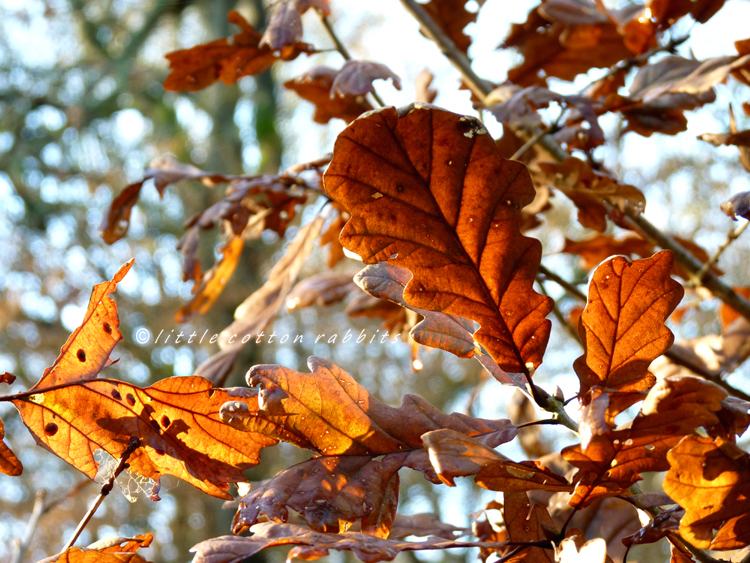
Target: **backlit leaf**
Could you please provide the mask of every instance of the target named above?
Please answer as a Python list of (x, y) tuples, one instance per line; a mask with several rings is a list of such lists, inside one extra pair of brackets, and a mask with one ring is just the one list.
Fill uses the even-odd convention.
[(550, 323), (544, 318), (552, 306), (551, 300), (534, 292), (532, 287), (542, 254), (539, 241), (520, 234), (521, 208), (534, 200), (534, 188), (523, 164), (502, 159), (494, 142), (480, 121), (419, 104), (400, 109), (386, 108), (356, 120), (337, 138), (332, 161), (324, 177), (326, 192), (352, 215), (340, 237), (344, 246), (361, 257), (366, 264), (384, 261), (409, 269), (414, 276), (404, 291), (404, 299), (412, 306), (439, 311), (479, 322), (481, 327), (475, 336), (503, 370), (520, 374), (540, 364), (549, 337)]
[[(750, 457), (733, 443), (721, 439), (687, 436), (669, 452), (668, 459), (671, 466), (664, 479), (664, 491), (687, 511), (680, 524), (680, 535), (698, 548), (720, 550), (737, 549), (750, 543)], [(712, 531), (716, 529), (720, 530), (715, 538)]]
[(5, 443), (3, 440), (5, 433), (3, 422), (0, 419), (0, 473), (10, 476), (18, 476), (22, 474), (23, 470), (23, 466), (20, 461)]

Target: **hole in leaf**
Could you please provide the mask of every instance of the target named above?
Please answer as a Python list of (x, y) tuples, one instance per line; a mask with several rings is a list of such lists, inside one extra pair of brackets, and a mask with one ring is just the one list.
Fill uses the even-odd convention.
[(79, 349), (76, 355), (79, 361), (81, 362), (85, 362), (86, 360), (86, 354), (84, 350), (83, 349)]

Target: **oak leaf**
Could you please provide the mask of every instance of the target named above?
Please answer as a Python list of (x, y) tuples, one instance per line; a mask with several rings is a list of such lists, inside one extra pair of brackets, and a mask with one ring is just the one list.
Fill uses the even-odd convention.
[(475, 482), (485, 489), (506, 492), (525, 492), (530, 490), (559, 491), (572, 491), (573, 487), (562, 477), (542, 466), (540, 462), (514, 462), (479, 440), (449, 429), (431, 431), (423, 435), (422, 439), (428, 451), (431, 464), (443, 483), (454, 486), (454, 477), (476, 475)]
[(113, 553), (109, 552), (103, 553), (97, 550), (89, 550), (72, 547), (60, 554), (52, 557), (43, 559), (38, 563), (149, 563), (143, 557), (136, 553)]
[(341, 301), (353, 292), (358, 291), (353, 279), (356, 272), (325, 272), (308, 277), (297, 283), (287, 296), (286, 306), (288, 310), (304, 308), (314, 305), (325, 306)]
[(312, 119), (317, 123), (325, 124), (335, 117), (349, 123), (365, 112), (374, 108), (365, 97), (356, 95), (339, 95), (332, 92), (332, 88), (339, 71), (325, 66), (319, 66), (309, 70), (302, 75), (284, 83), (285, 88), (295, 91), (299, 96), (315, 105), (315, 112)]
[(562, 192), (578, 207), (578, 221), (585, 227), (604, 232), (607, 227), (607, 218), (609, 214), (604, 202), (608, 202), (623, 212), (628, 208), (638, 214), (644, 210), (646, 201), (641, 191), (631, 185), (621, 184), (613, 178), (605, 174), (594, 171), (587, 163), (577, 158), (570, 157), (559, 163), (545, 162), (539, 164), (539, 168), (546, 176), (546, 183)]
[(100, 371), (111, 364), (110, 354), (122, 337), (119, 327), (120, 323), (115, 301), (110, 295), (132, 267), (134, 260), (133, 258), (119, 269), (110, 281), (97, 284), (92, 291), (86, 313), (80, 326), (74, 330), (62, 347), (60, 354), (52, 366), (48, 367), (32, 390), (96, 377)]
[(261, 73), (271, 67), (278, 59), (287, 61), (295, 59), (302, 53), (310, 54), (316, 51), (311, 45), (295, 41), (276, 50), (266, 44), (261, 44), (262, 35), (256, 31), (238, 12), (231, 10), (227, 16), (228, 21), (238, 26), (243, 30), (231, 39), (221, 39), (191, 48), (170, 53), (166, 56), (170, 64), (171, 72), (163, 84), (166, 91), (197, 91), (207, 87), (220, 79), (227, 85), (233, 84), (240, 78)]
[[(453, 42), (457, 48), (466, 54), (471, 43), (471, 38), (464, 33), (464, 29), (471, 23), (475, 22), (479, 11), (471, 12), (466, 9), (466, 0), (431, 0), (423, 5), (423, 6), (432, 19)], [(486, 0), (481, 0), (477, 2), (480, 8)]]
[(395, 513), (398, 496), (398, 469), (407, 467), (423, 472), (430, 481), (439, 482), (430, 463), (421, 438), (428, 431), (447, 428), (475, 437), (494, 447), (514, 438), (518, 430), (507, 420), (490, 421), (457, 414), (446, 415), (415, 395), (404, 395), (401, 408), (393, 408), (374, 399), (345, 372), (337, 366), (319, 358), (311, 357), (309, 363), (312, 373), (305, 374), (275, 365), (254, 366), (248, 374), (248, 385), (260, 387), (258, 399), (261, 410), (256, 413), (254, 405), (246, 406), (243, 401), (230, 402), (222, 408), (223, 420), (239, 430), (257, 424), (258, 417), (283, 426), (286, 432), (297, 437), (296, 444), (323, 455), (283, 471), (242, 500), (234, 524), (235, 532), (256, 523), (262, 512), (272, 519), (286, 521), (288, 506), (302, 513), (310, 526), (319, 531), (336, 531), (359, 519), (363, 519), (362, 530), (386, 538)]
[(745, 170), (750, 171), (750, 130), (739, 131), (731, 104), (729, 110), (729, 134), (703, 134), (698, 136), (698, 139), (708, 142), (715, 146), (728, 145), (733, 145), (739, 148), (740, 162)]
[[(664, 479), (664, 491), (687, 511), (680, 523), (680, 535), (698, 548), (720, 550), (737, 549), (750, 544), (750, 521), (748, 514), (750, 507), (750, 457), (733, 443), (720, 438), (687, 436), (668, 453), (668, 459), (671, 466)], [(714, 528), (719, 530), (714, 538)]]
[(257, 523), (250, 530), (253, 536), (222, 536), (199, 543), (190, 550), (196, 553), (193, 563), (238, 563), (247, 559), (266, 548), (281, 545), (297, 545), (287, 554), (287, 562), (297, 558), (309, 561), (328, 555), (330, 550), (351, 551), (361, 560), (367, 563), (377, 563), (381, 561), (391, 561), (403, 551), (435, 550), (474, 547), (495, 547), (502, 544), (495, 542), (464, 542), (432, 537), (420, 542), (410, 542), (380, 538), (358, 532), (347, 532), (338, 534), (317, 532), (301, 526), (271, 522)]
[(671, 346), (674, 336), (664, 323), (681, 299), (684, 291), (680, 284), (670, 278), (673, 261), (672, 252), (662, 251), (648, 259), (629, 262), (621, 257), (614, 257), (596, 268), (590, 283), (588, 302), (579, 324), (579, 333), (584, 344), (584, 354), (574, 362), (574, 368), (581, 382), (581, 393), (586, 393), (592, 386), (598, 385), (617, 392), (643, 392), (655, 382), (648, 370), (649, 364)]
[(617, 24), (612, 21), (607, 13), (599, 10), (600, 4), (583, 0), (548, 0), (530, 12), (525, 22), (513, 25), (501, 48), (517, 48), (523, 56), (523, 62), (508, 71), (508, 80), (520, 86), (545, 85), (547, 77), (555, 77), (565, 80), (572, 80), (579, 74), (586, 73), (592, 68), (610, 67), (621, 60), (631, 58), (634, 53), (627, 46)]
[(476, 321), (482, 326), (474, 336), (504, 371), (522, 374), (539, 365), (549, 337), (550, 322), (544, 318), (552, 308), (551, 300), (533, 291), (533, 282), (542, 256), (539, 242), (520, 233), (521, 209), (534, 199), (534, 189), (524, 165), (503, 159), (483, 125), (477, 120), (420, 104), (400, 109), (388, 108), (361, 117), (340, 134), (336, 142), (333, 159), (324, 177), (325, 191), (352, 215), (341, 235), (342, 244), (369, 264), (384, 261), (411, 270), (413, 277), (404, 291), (404, 300), (411, 306), (438, 311)]
[(196, 287), (197, 292), (191, 301), (179, 309), (175, 316), (175, 321), (179, 323), (187, 322), (196, 315), (202, 315), (206, 313), (223, 291), (235, 270), (244, 246), (244, 240), (240, 237), (234, 237), (223, 245), (218, 251), (222, 256), (203, 277), (200, 287)]
[(20, 461), (5, 443), (3, 440), (5, 435), (4, 425), (1, 419), (0, 422), (0, 473), (10, 476), (18, 476), (22, 474), (23, 470), (23, 466)]
[(219, 344), (221, 351), (215, 354), (198, 366), (196, 374), (215, 382), (222, 382), (229, 373), (239, 352), (249, 342), (255, 342), (259, 335), (271, 322), (285, 304), (288, 295), (304, 262), (312, 250), (314, 241), (320, 233), (326, 218), (318, 216), (314, 220), (300, 228), (295, 237), (287, 247), (284, 255), (271, 270), (268, 280), (264, 285), (250, 295), (235, 311), (235, 321), (220, 333)]
[(401, 89), (400, 78), (384, 64), (359, 60), (348, 60), (337, 74), (333, 82), (330, 95), (343, 97), (350, 96), (362, 96), (368, 93), (375, 93), (373, 82), (378, 79), (385, 80), (390, 79), (397, 90)]
[[(546, 508), (535, 503), (530, 502), (528, 496), (525, 492), (512, 492), (503, 495), (503, 517), (509, 540), (514, 543), (521, 542), (533, 542), (549, 540), (557, 533), (555, 525)], [(554, 563), (555, 559), (553, 551), (539, 547), (531, 547), (506, 560), (515, 563)]]
[(676, 376), (660, 380), (649, 392), (645, 399), (640, 412), (629, 426), (593, 436), (587, 448), (580, 445), (566, 447), (562, 452), (563, 457), (579, 470), (574, 480), (578, 482), (575, 494), (569, 503), (573, 506), (587, 505), (597, 498), (617, 495), (642, 478), (640, 472), (668, 470), (667, 452), (679, 442), (683, 436), (694, 434), (695, 429), (702, 426), (710, 431), (724, 432), (720, 425), (719, 412), (723, 409), (722, 401), (727, 397), (726, 393), (716, 385), (696, 378)]
[(736, 221), (738, 216), (748, 219), (750, 216), (750, 191), (744, 191), (736, 194), (723, 203), (722, 203), (721, 208), (732, 220)]
[[(173, 475), (214, 496), (230, 499), (228, 483), (246, 481), (242, 470), (255, 466), (260, 462), (259, 449), (277, 443), (273, 435), (289, 437), (283, 430), (265, 421), (259, 423), (255, 418), (245, 433), (227, 426), (220, 418), (220, 408), (237, 393), (213, 388), (211, 383), (203, 378), (192, 376), (165, 379), (147, 388), (140, 388), (124, 382), (107, 379), (74, 381), (74, 385), (54, 388), (13, 401), (37, 443), (93, 479), (99, 470), (94, 453), (100, 449), (118, 459), (127, 447), (131, 436), (139, 437), (143, 445), (128, 458), (129, 470), (156, 482), (157, 486), (162, 475)], [(257, 408), (257, 398), (249, 397), (245, 401)]]

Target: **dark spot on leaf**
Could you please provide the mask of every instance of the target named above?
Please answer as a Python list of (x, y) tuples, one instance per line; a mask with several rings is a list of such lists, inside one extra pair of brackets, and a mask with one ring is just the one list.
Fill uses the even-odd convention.
[(160, 433), (161, 429), (157, 421), (151, 419), (150, 424), (158, 433), (159, 431)]
[(79, 361), (84, 362), (86, 361), (86, 354), (84, 350), (83, 349), (79, 349), (76, 354)]
[(162, 425), (165, 429), (168, 428), (171, 422), (169, 418), (165, 414), (161, 419), (161, 423)]
[(53, 423), (49, 423), (45, 426), (44, 431), (47, 436), (53, 436), (57, 433), (58, 429), (58, 428), (57, 424)]
[(131, 394), (130, 393), (126, 395), (126, 399), (127, 403), (131, 406), (134, 406), (135, 404), (135, 397)]
[(112, 333), (112, 329), (111, 325), (107, 322), (104, 322), (103, 326), (104, 330), (106, 333), (111, 335)]
[(118, 390), (114, 389), (111, 392), (112, 397), (117, 400), (122, 400), (122, 397)]
[(164, 455), (165, 453), (165, 451), (163, 449), (159, 448), (155, 448), (154, 450), (156, 454), (160, 455)]

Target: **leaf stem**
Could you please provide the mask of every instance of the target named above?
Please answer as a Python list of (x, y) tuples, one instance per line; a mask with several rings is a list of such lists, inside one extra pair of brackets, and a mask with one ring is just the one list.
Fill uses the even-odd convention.
[(132, 436), (126, 449), (124, 450), (119, 462), (112, 475), (102, 487), (94, 503), (79, 523), (73, 535), (62, 550), (64, 552), (72, 547), (105, 498), (111, 491), (117, 478), (128, 466), (127, 461), (130, 456), (137, 448), (141, 446), (141, 442), (139, 438)]

